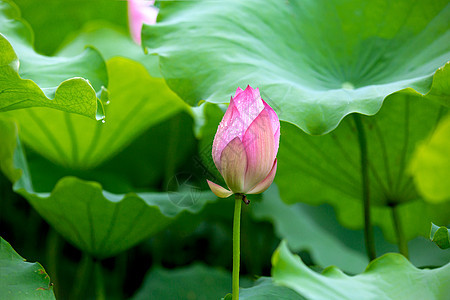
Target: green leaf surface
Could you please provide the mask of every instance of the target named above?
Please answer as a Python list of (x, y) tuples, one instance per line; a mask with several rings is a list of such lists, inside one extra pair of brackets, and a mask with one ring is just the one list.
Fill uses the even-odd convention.
[(292, 205), (289, 206), (281, 201), (276, 185), (272, 185), (263, 195), (261, 202), (253, 202), (251, 211), (255, 218), (267, 220), (274, 224), (276, 234), (281, 239), (286, 239), (290, 247), (295, 251), (308, 250), (311, 254), (313, 261), (321, 266), (327, 266), (333, 264), (349, 272), (354, 273), (362, 271), (368, 262), (365, 254), (348, 247), (345, 243), (334, 236), (318, 225), (316, 220), (308, 212), (300, 206)]
[(55, 0), (47, 0), (43, 3), (38, 1), (30, 0), (14, 0), (22, 12), (23, 18), (29, 22), (33, 28), (35, 33), (36, 47), (37, 51), (48, 55), (53, 54), (60, 45), (69, 35), (83, 27), (86, 23), (95, 20), (100, 20), (114, 23), (115, 26), (124, 30), (128, 30), (127, 17), (127, 1), (95, 0), (86, 1), (70, 0), (61, 1)]
[[(426, 1), (411, 2), (406, 0), (393, 3), (387, 0), (367, 1), (305, 1), (301, 0), (287, 1), (269, 0), (262, 3), (256, 0), (242, 1), (222, 1), (199, 1), (162, 2), (157, 24), (143, 27), (143, 43), (149, 51), (160, 56), (161, 71), (169, 86), (189, 104), (194, 105), (201, 100), (217, 103), (224, 103), (228, 101), (238, 86), (244, 87), (249, 84), (260, 89), (263, 97), (276, 111), (281, 119), (297, 126), (311, 134), (324, 134), (334, 129), (344, 116), (353, 112), (372, 115), (379, 110), (386, 96), (399, 91), (403, 94), (432, 94), (434, 99), (448, 103), (450, 88), (447, 75), (433, 77), (436, 70), (450, 60), (450, 45), (447, 41), (450, 37), (450, 6), (446, 0), (434, 1), (432, 6)], [(442, 73), (448, 74), (448, 63)]]
[(370, 299), (390, 299), (394, 300), (427, 299), (445, 299), (448, 294), (448, 287), (447, 283), (450, 279), (450, 264), (432, 270), (415, 268), (406, 258), (399, 254), (387, 254), (371, 262), (363, 273), (355, 276), (348, 276), (336, 267), (329, 267), (320, 274), (315, 272), (307, 267), (298, 256), (292, 254), (288, 249), (287, 244), (283, 241), (272, 257), (272, 275), (275, 283), (289, 287), (309, 299), (359, 299), (363, 300)]
[[(362, 122), (366, 134), (369, 162), (370, 195), (372, 207), (372, 223), (382, 229), (387, 240), (396, 243), (392, 218), (392, 208), (396, 207), (399, 213), (403, 233), (408, 240), (418, 236), (428, 237), (430, 222), (449, 223), (450, 203), (435, 204), (424, 202), (416, 190), (411, 177), (406, 170), (417, 143), (425, 138), (432, 132), (441, 116), (448, 111), (441, 106), (419, 97), (396, 94), (388, 98), (378, 114), (372, 117), (363, 117)], [(363, 227), (360, 150), (353, 118), (349, 115), (336, 130), (324, 136), (310, 136), (300, 131), (292, 125), (283, 122), (281, 128), (281, 142), (278, 157), (278, 168), (275, 180), (280, 190), (281, 197), (286, 203), (304, 202), (314, 205), (327, 203), (335, 207), (340, 222), (348, 228), (357, 229)]]
[(105, 60), (118, 56), (127, 58), (139, 62), (146, 67), (151, 76), (156, 77), (161, 77), (158, 57), (154, 55), (146, 55), (141, 46), (136, 44), (131, 38), (130, 35), (121, 28), (106, 22), (97, 21), (93, 21), (86, 24), (79, 32), (75, 33), (68, 37), (66, 42), (58, 52), (58, 55), (65, 56), (76, 56), (83, 52), (87, 46), (93, 47), (99, 51)]
[[(364, 230), (353, 230), (345, 228), (338, 222), (333, 208), (328, 205), (314, 206), (303, 203), (297, 203), (290, 205), (283, 203), (279, 196), (277, 187), (274, 183), (262, 196), (262, 201), (256, 201), (252, 203), (250, 211), (256, 220), (265, 220), (272, 223), (277, 237), (286, 240), (291, 250), (295, 252), (307, 251), (314, 264), (323, 268), (333, 264), (342, 270), (351, 274), (356, 274), (362, 272), (368, 264), (367, 254), (364, 245)], [(440, 266), (450, 261), (450, 253), (445, 253), (431, 244), (424, 237), (419, 237), (408, 242), (410, 260), (416, 267), (429, 266)], [(374, 227), (374, 235), (377, 253), (380, 255), (385, 253), (398, 251), (397, 246), (385, 240), (380, 229)]]
[[(101, 258), (112, 256), (133, 246), (141, 241), (166, 228), (181, 213), (185, 211), (196, 213), (202, 209), (205, 203), (217, 199), (209, 192), (200, 192), (194, 195), (188, 192), (170, 193), (141, 193), (113, 194), (103, 190), (101, 185), (95, 182), (86, 181), (73, 177), (64, 177), (57, 184), (51, 193), (37, 193), (27, 190), (18, 184), (15, 188), (16, 192), (25, 197), (44, 219), (69, 241), (84, 251)], [(178, 206), (177, 204), (187, 197), (193, 206)]]
[(0, 1), (0, 112), (30, 107), (48, 107), (87, 116), (93, 119), (102, 119), (104, 115), (102, 103), (97, 97), (102, 98), (106, 97), (106, 90), (102, 87), (107, 86), (108, 79), (105, 64), (99, 53), (93, 49), (89, 48), (79, 55), (72, 57), (49, 57), (38, 54), (33, 49), (33, 36), (30, 28), (20, 17), (20, 13), (15, 5), (6, 1)]
[(171, 270), (160, 268), (154, 268), (147, 274), (141, 287), (132, 298), (133, 300), (156, 299), (193, 299), (200, 300), (219, 299), (231, 289), (231, 273), (223, 270), (207, 266), (203, 264), (195, 264), (190, 266)]
[(446, 249), (450, 248), (450, 229), (449, 229), (444, 226), (440, 227), (432, 223), (431, 225), (430, 236), (430, 240), (435, 243), (442, 249)]
[(50, 283), (50, 279), (43, 267), (38, 263), (31, 263), (27, 262), (12, 248), (10, 244), (0, 237), (0, 298), (3, 299), (15, 300), (30, 299), (55, 299), (52, 286)]
[[(60, 179), (51, 192), (37, 192), (33, 189), (33, 185), (25, 156), (16, 135), (17, 130), (11, 120), (0, 119), (0, 138), (3, 142), (0, 146), (0, 159), (2, 170), (14, 183), (14, 190), (28, 200), (40, 215), (62, 235), (70, 242), (82, 250), (96, 257), (101, 258), (112, 256), (135, 245), (144, 239), (164, 229), (182, 213), (198, 213), (207, 202), (215, 201), (216, 197), (209, 191), (185, 190), (164, 193), (150, 192), (120, 194), (106, 192), (98, 182), (86, 181), (75, 177), (67, 176)], [(23, 175), (16, 181), (14, 180), (20, 170)], [(43, 172), (34, 176), (44, 176)], [(8, 166), (8, 162), (14, 165)]]
[(423, 195), (424, 199), (432, 203), (438, 203), (446, 201), (450, 201), (450, 186), (449, 182), (450, 174), (450, 116), (448, 116), (440, 122), (435, 130), (430, 137), (421, 143), (417, 148), (410, 163), (409, 170), (413, 177), (418, 191)]
[(110, 84), (109, 89), (110, 93), (109, 104), (104, 104), (109, 119), (104, 123), (96, 122), (79, 116), (45, 108), (34, 108), (11, 112), (7, 115), (17, 120), (20, 125), (20, 137), (23, 142), (37, 152), (48, 159), (62, 166), (74, 169), (91, 169), (112, 157), (127, 146), (137, 137), (150, 127), (155, 125), (183, 110), (186, 106), (166, 85), (163, 79), (151, 77), (142, 65), (129, 59), (116, 57), (107, 62), (109, 80)]
[[(28, 147), (25, 147), (29, 169), (32, 174), (41, 174), (33, 177), (33, 186), (36, 192), (46, 192), (52, 190), (59, 179), (65, 176), (74, 176), (86, 180), (99, 182), (105, 190), (115, 193), (125, 193), (143, 190), (148, 191), (167, 190), (168, 181), (179, 172), (190, 172), (187, 170), (183, 171), (184, 165), (195, 155), (196, 141), (192, 131), (192, 118), (188, 113), (182, 112), (171, 117), (149, 128), (141, 135), (135, 139), (125, 148), (100, 165), (91, 169), (78, 170), (67, 168), (49, 161)], [(155, 143), (158, 147), (152, 147)], [(207, 185), (203, 188), (207, 189)]]
[[(148, 272), (141, 287), (131, 299), (133, 300), (148, 299), (194, 299), (199, 300), (220, 299), (231, 290), (231, 272), (202, 264), (198, 263), (188, 266), (170, 270), (159, 267), (154, 268)], [(240, 299), (251, 300), (277, 299), (282, 300), (299, 300), (304, 299), (288, 288), (275, 285), (270, 278), (260, 278), (253, 284), (245, 277), (241, 278)]]
[(277, 285), (274, 284), (272, 278), (262, 277), (255, 282), (254, 286), (247, 288), (240, 288), (239, 299), (246, 300), (270, 300), (274, 299), (281, 300), (301, 300), (305, 299), (294, 291), (286, 287)]

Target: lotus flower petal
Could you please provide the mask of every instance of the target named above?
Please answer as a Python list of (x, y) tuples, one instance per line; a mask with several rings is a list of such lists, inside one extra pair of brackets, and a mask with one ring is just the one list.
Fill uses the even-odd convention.
[(236, 137), (226, 146), (222, 152), (221, 156), (220, 163), (221, 168), (219, 170), (224, 178), (227, 185), (234, 193), (244, 193), (244, 183), (247, 165), (247, 156), (244, 145), (238, 137)]
[(265, 178), (270, 171), (273, 165), (275, 154), (274, 149), (275, 151), (274, 135), (272, 128), (270, 117), (268, 111), (264, 109), (253, 121), (247, 130), (243, 138), (243, 142), (247, 156), (247, 170), (245, 176), (245, 188), (247, 191)]
[(270, 117), (272, 128), (274, 135), (275, 149), (274, 151), (276, 157), (277, 151), (278, 153), (280, 134), (280, 122), (278, 117), (274, 110), (263, 100), (262, 101), (263, 103), (265, 108), (264, 109), (268, 111)]
[[(264, 191), (272, 182), (276, 172), (276, 155), (279, 147), (280, 125), (278, 117), (274, 110), (262, 99), (258, 88), (247, 87), (244, 91), (238, 87), (219, 126), (214, 139), (212, 150), (212, 154), (214, 162), (232, 193), (258, 193)], [(230, 191), (213, 185), (208, 182), (213, 192), (227, 197)]]
[(244, 91), (242, 90), (239, 86), (236, 90), (234, 98), (238, 96), (238, 94), (239, 94)]
[(141, 44), (141, 30), (143, 24), (155, 24), (158, 12), (158, 8), (154, 7), (153, 5), (155, 1), (153, 0), (128, 0), (128, 10), (129, 26), (131, 34), (133, 39), (136, 43)]
[(240, 122), (239, 113), (233, 104), (233, 99), (231, 99), (230, 105), (227, 110), (219, 126), (214, 139), (212, 149), (212, 156), (215, 164), (218, 170), (221, 170), (220, 164), (221, 154), (223, 150), (228, 144), (232, 140), (236, 137), (240, 135)]
[(233, 99), (233, 104), (239, 112), (239, 119), (240, 123), (241, 135), (239, 136), (242, 140), (244, 134), (250, 125), (258, 116), (264, 108), (264, 105), (260, 96), (259, 89), (252, 89), (249, 85), (244, 91), (240, 92), (236, 91), (236, 95)]
[(273, 181), (275, 177), (277, 168), (277, 159), (275, 159), (273, 166), (266, 178), (259, 183), (249, 191), (248, 190), (247, 194), (258, 194), (263, 192), (269, 188)]
[(233, 194), (234, 193), (230, 191), (215, 183), (208, 180), (207, 181), (207, 182), (211, 190), (217, 197), (222, 198), (226, 198)]

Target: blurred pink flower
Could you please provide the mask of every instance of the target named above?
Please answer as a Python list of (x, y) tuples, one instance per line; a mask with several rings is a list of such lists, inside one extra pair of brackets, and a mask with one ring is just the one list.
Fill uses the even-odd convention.
[(219, 126), (214, 139), (212, 150), (212, 157), (217, 168), (222, 175), (229, 189), (224, 188), (208, 180), (209, 186), (216, 196), (224, 198), (234, 194), (259, 194), (266, 190), (273, 182), (277, 166), (276, 156), (278, 151), (280, 134), (280, 123), (276, 113), (260, 96), (259, 89), (248, 86), (244, 91), (238, 87), (235, 96), (231, 98), (230, 104)]
[(141, 44), (141, 30), (143, 24), (155, 24), (158, 12), (158, 8), (154, 7), (154, 0), (128, 0), (128, 12), (129, 26), (131, 34), (133, 39), (136, 43)]

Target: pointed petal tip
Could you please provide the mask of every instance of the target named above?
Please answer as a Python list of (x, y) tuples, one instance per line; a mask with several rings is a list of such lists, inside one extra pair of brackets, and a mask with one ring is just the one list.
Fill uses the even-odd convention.
[(234, 97), (235, 97), (242, 92), (244, 91), (242, 90), (239, 86), (236, 90)]
[(207, 180), (207, 182), (211, 190), (217, 197), (222, 198), (226, 198), (232, 195), (233, 193), (227, 189), (226, 189), (219, 185), (211, 181)]
[(249, 85), (247, 85), (246, 89), (243, 91), (248, 93), (249, 92), (253, 93), (254, 91), (254, 89)]

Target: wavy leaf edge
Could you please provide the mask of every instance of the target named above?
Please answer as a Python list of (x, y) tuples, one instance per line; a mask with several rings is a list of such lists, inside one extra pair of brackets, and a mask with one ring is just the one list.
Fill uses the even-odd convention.
[[(28, 105), (23, 107), (14, 108), (14, 104), (12, 109), (5, 108), (0, 111), (5, 111), (30, 107), (48, 107), (68, 112), (72, 112), (69, 109), (57, 108), (51, 105), (51, 102), (57, 98), (58, 92), (64, 91), (65, 85), (72, 83), (80, 84), (80, 89), (90, 89), (95, 99), (95, 107), (90, 107), (96, 113), (76, 113), (99, 121), (105, 119), (105, 111), (102, 100), (108, 98), (108, 89), (104, 86), (100, 87), (99, 91), (96, 91), (95, 89), (87, 78), (77, 76), (66, 79), (60, 82), (55, 88), (54, 98), (49, 98), (43, 90), (34, 80), (22, 78), (19, 73), (20, 60), (12, 44), (4, 34), (0, 33), (0, 41), (5, 44), (5, 41), (12, 52), (11, 57), (7, 57), (11, 60), (8, 65), (14, 72), (20, 80), (32, 82), (49, 102), (42, 102)], [(13, 11), (9, 17), (14, 20), (20, 23), (27, 28), (28, 40), (33, 51), (34, 51), (34, 33), (31, 26), (22, 17), (19, 7), (13, 2), (9, 0), (2, 0), (3, 3), (7, 3), (10, 7), (11, 11)], [(101, 59), (106, 75), (106, 63), (99, 51), (94, 47), (90, 46), (86, 46), (85, 51), (78, 56), (87, 55), (85, 54), (91, 52), (96, 56)]]

